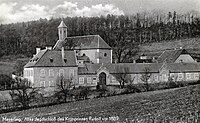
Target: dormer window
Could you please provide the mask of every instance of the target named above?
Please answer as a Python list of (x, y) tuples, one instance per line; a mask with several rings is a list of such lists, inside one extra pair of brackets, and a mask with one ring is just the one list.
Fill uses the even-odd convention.
[(67, 59), (65, 57), (64, 60), (65, 64), (67, 61)]
[(53, 58), (50, 58), (50, 62), (52, 63), (53, 62)]

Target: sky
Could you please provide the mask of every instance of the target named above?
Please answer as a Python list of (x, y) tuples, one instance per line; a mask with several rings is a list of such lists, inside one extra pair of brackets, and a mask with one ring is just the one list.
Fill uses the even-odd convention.
[(107, 14), (120, 15), (129, 15), (139, 13), (139, 12), (161, 10), (167, 13), (170, 11), (173, 12), (173, 11), (177, 11), (177, 13), (185, 13), (189, 11), (194, 10), (200, 12), (200, 0), (0, 0), (0, 24), (14, 23), (19, 22), (35, 20), (42, 18), (46, 18), (48, 19), (52, 17), (56, 18), (57, 17), (65, 17), (70, 16), (68, 17), (81, 16), (89, 17), (98, 16), (102, 16), (100, 15), (106, 16)]

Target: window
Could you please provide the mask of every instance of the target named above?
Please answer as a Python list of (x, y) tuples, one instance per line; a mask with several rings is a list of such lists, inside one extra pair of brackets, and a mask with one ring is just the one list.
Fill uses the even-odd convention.
[(53, 58), (50, 58), (50, 62), (52, 63), (53, 62)]
[(80, 77), (79, 80), (79, 84), (84, 84), (84, 77)]
[(42, 69), (40, 71), (40, 76), (44, 77), (45, 75), (45, 71), (46, 70)]
[(156, 82), (160, 81), (158, 79), (158, 75), (154, 75), (154, 81)]
[(104, 57), (108, 56), (107, 55), (107, 53), (104, 53)]
[(59, 76), (64, 76), (64, 71), (65, 70), (61, 69), (59, 71)]
[(70, 77), (74, 77), (74, 69), (70, 69), (69, 75)]
[(26, 70), (24, 70), (23, 72), (24, 78), (26, 75)]
[(67, 61), (67, 59), (65, 57), (64, 60), (65, 64)]
[(50, 77), (54, 76), (54, 72), (53, 69), (50, 69), (49, 72), (49, 76), (52, 76)]
[(30, 76), (33, 76), (33, 70), (30, 70)]
[(26, 70), (26, 76), (30, 76), (28, 74), (28, 70)]
[(97, 78), (95, 77), (93, 77), (92, 83), (96, 83), (97, 82)]
[(167, 81), (167, 75), (166, 74), (162, 74), (162, 79), (163, 81)]
[(87, 77), (87, 83), (90, 84), (91, 84), (91, 80), (92, 82), (91, 77)]
[(199, 74), (198, 73), (194, 73), (194, 79), (197, 80), (199, 79)]
[(179, 81), (183, 80), (184, 76), (183, 77), (183, 73), (178, 73), (178, 79)]
[(113, 75), (112, 77), (112, 81), (113, 83), (117, 80), (116, 79)]
[(50, 87), (54, 86), (54, 82), (53, 81), (49, 81), (49, 87)]
[(186, 73), (186, 79), (189, 80), (191, 79), (191, 74), (190, 73)]
[(40, 81), (40, 87), (45, 87), (45, 81)]

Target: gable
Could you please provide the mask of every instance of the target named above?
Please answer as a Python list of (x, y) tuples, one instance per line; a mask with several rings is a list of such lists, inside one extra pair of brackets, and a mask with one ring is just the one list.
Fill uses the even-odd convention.
[(164, 63), (159, 70), (159, 73), (162, 74), (168, 74), (169, 72), (168, 65), (165, 63)]
[(182, 54), (176, 59), (175, 63), (181, 63), (179, 62), (189, 63), (193, 63), (197, 62), (193, 59), (191, 55), (187, 54)]
[(159, 63), (163, 63), (165, 61), (167, 63), (173, 63), (177, 60), (180, 55), (191, 55), (184, 49), (179, 49), (177, 50), (166, 50), (158, 57), (158, 61)]

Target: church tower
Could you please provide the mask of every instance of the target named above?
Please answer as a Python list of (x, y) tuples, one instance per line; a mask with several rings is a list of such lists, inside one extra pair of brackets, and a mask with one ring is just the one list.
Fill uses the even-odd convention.
[(59, 40), (62, 41), (67, 37), (67, 27), (63, 21), (63, 19), (58, 27), (58, 30)]

